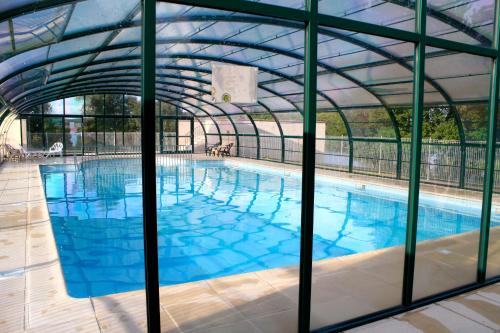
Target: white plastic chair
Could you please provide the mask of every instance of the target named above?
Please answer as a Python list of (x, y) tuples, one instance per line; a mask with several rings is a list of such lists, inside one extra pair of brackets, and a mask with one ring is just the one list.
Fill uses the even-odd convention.
[(46, 158), (57, 155), (58, 153), (61, 157), (62, 156), (63, 148), (63, 144), (60, 142), (56, 142), (48, 149), (50, 150), (46, 153), (45, 158)]

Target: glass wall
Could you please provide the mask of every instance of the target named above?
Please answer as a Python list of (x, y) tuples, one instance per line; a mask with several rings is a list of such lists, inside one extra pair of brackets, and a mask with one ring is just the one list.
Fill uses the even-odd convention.
[(83, 144), (83, 136), (82, 131), (83, 129), (82, 118), (76, 118), (64, 117), (65, 127), (65, 138), (66, 148), (65, 150), (67, 154), (82, 154), (83, 149), (84, 145)]
[[(486, 138), (489, 88), (492, 65), (491, 59), (463, 53), (451, 52), (433, 48), (426, 48), (426, 75), (431, 78), (447, 91), (452, 92), (446, 98), (456, 101), (461, 100), (463, 104), (447, 105), (442, 104), (444, 97), (428, 90), (424, 96), (424, 102), (428, 107), (429, 117), (424, 117), (423, 128), (427, 129), (440, 125), (438, 121), (440, 114), (447, 115), (455, 120), (452, 124), (448, 124), (448, 133), (458, 127), (462, 135), (456, 139), (462, 140), (464, 148), (458, 163), (465, 163), (464, 174), (458, 176), (456, 181), (468, 183), (468, 187), (475, 187), (481, 191), (465, 192), (455, 197), (451, 192), (448, 198), (444, 197), (438, 202), (433, 200), (432, 193), (449, 193), (447, 181), (430, 189), (422, 185), (420, 192), (421, 203), (418, 214), (418, 230), (415, 269), (415, 280), (413, 289), (414, 299), (418, 299), (475, 282), (477, 277), (477, 263), (479, 243), (479, 230), (481, 222), (482, 194), (485, 160), (485, 143)], [(433, 174), (434, 164), (445, 164), (450, 152), (445, 146), (438, 150), (421, 149), (421, 176), (424, 180), (428, 174)], [(441, 133), (446, 129), (445, 124), (441, 124)], [(468, 101), (476, 101), (472, 105)], [(485, 102), (478, 103), (478, 99)]]
[[(351, 185), (316, 181), (315, 196), (312, 286), (311, 329), (316, 329), (393, 307), (401, 303), (407, 218), (408, 180), (386, 182), (382, 177), (375, 182), (363, 176), (352, 176)], [(329, 39), (325, 28), (325, 35), (319, 34), (318, 53), (318, 67), (331, 68), (345, 68), (341, 73), (341, 87), (331, 70), (320, 70), (317, 78), (319, 94), (316, 101), (318, 110), (316, 126), (316, 165), (329, 165), (359, 173), (396, 178), (398, 172), (397, 153), (401, 151), (400, 133), (396, 132), (392, 109), (383, 106), (396, 95), (403, 104), (411, 105), (413, 98), (412, 69), (403, 64), (392, 61), (380, 61), (382, 54), (359, 47), (360, 41), (369, 42), (379, 50), (388, 45), (398, 44), (398, 57), (405, 57), (410, 63), (413, 58), (412, 44), (343, 30), (334, 36), (350, 36), (348, 41), (344, 38)], [(369, 108), (343, 108), (352, 103), (351, 96), (356, 96), (356, 103), (365, 105), (378, 104), (382, 106)], [(392, 195), (375, 195), (390, 185)], [(370, 66), (370, 72), (360, 69), (360, 66)], [(379, 89), (384, 91), (383, 97), (376, 94)], [(413, 116), (410, 108), (407, 117)], [(333, 57), (330, 50), (337, 50)], [(353, 158), (349, 159), (351, 149)]]
[(64, 130), (63, 117), (44, 117), (44, 127), (45, 147), (50, 148), (55, 142), (64, 142), (64, 137), (65, 135)]
[[(64, 154), (89, 154), (117, 152), (139, 151), (141, 142), (140, 134), (141, 124), (141, 106), (140, 97), (132, 95), (108, 94), (95, 94), (68, 98), (45, 104), (22, 116), (26, 121), (26, 126), (22, 128), (23, 142), (28, 150), (47, 150), (55, 142), (63, 142)], [(191, 145), (194, 130), (191, 126), (193, 116), (188, 112), (181, 113), (173, 104), (157, 101), (158, 111), (162, 108), (164, 113), (157, 112), (157, 127), (158, 145), (160, 134), (160, 117), (167, 116), (174, 125), (173, 139), (168, 142), (172, 147), (181, 144), (187, 146)], [(164, 134), (169, 134), (166, 121)], [(178, 116), (180, 120), (177, 124)]]
[[(108, 239), (110, 249), (125, 245), (131, 256), (100, 248), (99, 241), (84, 239), (72, 247), (85, 250), (60, 259), (87, 257), (93, 266), (95, 254), (114, 253), (100, 261), (99, 273), (111, 282), (91, 281), (91, 290), (129, 291), (121, 284), (126, 281), (132, 289), (140, 289), (143, 283), (141, 250), (143, 217), (152, 214), (157, 219), (144, 224), (159, 229), (145, 235), (159, 242), (148, 249), (158, 253), (158, 272), (162, 328), (186, 332), (291, 331), (326, 330), (342, 331), (358, 324), (452, 295), (456, 288), (485, 286), (478, 257), (486, 231), (490, 231), (486, 282), (498, 281), (500, 271), (498, 238), (500, 225), (500, 164), (495, 162), (495, 184), (485, 184), (485, 170), (489, 145), (486, 133), (500, 81), (492, 72), (499, 61), (498, 28), (495, 1), (413, 0), (389, 1), (355, 0), (287, 0), (237, 1), (240, 7), (221, 1), (205, 2), (209, 8), (192, 6), (193, 1), (157, 2), (157, 22), (145, 22), (151, 31), (143, 42), (139, 24), (141, 3), (136, 0), (115, 3), (103, 1), (86, 1), (68, 5), (51, 21), (52, 2), (35, 1), (29, 12), (1, 21), (0, 96), (26, 119), (26, 143), (29, 149), (46, 149), (56, 142), (63, 142), (66, 154), (120, 153), (141, 146), (141, 99), (133, 94), (156, 88), (155, 124), (144, 130), (157, 140), (143, 150), (177, 154), (156, 156), (156, 171), (145, 153), (143, 175), (138, 157), (126, 162), (110, 159), (107, 168), (89, 168), (81, 177), (58, 175), (47, 197), (62, 202), (75, 193), (92, 199), (85, 202), (64, 202), (67, 213), (79, 206), (102, 215), (78, 225), (77, 235), (88, 236), (87, 226), (100, 237), (109, 232), (121, 237)], [(256, 76), (256, 99), (229, 103), (243, 91), (226, 92), (220, 101), (212, 82), (220, 79), (214, 68), (231, 65), (251, 67)], [(194, 163), (178, 152), (178, 145), (197, 145), (197, 152), (215, 155), (226, 148), (231, 156), (248, 158), (228, 161), (204, 156)], [(156, 52), (156, 76), (149, 72), (141, 88), (141, 71), (152, 64), (139, 54), (156, 33), (156, 45), (147, 51)], [(233, 68), (232, 87), (242, 83), (244, 68)], [(494, 188), (490, 221), (484, 221), (483, 209), (490, 209), (488, 187)], [(106, 13), (106, 23), (89, 24)], [(99, 305), (116, 310), (116, 304), (103, 302)], [(50, 6), (34, 21), (38, 8)], [(35, 22), (46, 20), (51, 28)], [(68, 15), (67, 26), (59, 21)]]
[[(301, 177), (300, 168), (295, 169), (292, 177), (279, 166), (269, 166), (254, 169), (251, 164), (229, 164), (219, 160), (190, 162), (181, 158), (176, 162), (166, 164), (157, 156), (156, 189), (160, 294), (161, 313), (166, 312), (182, 331), (215, 332), (270, 332), (274, 331), (295, 332), (297, 323), (300, 255)], [(251, 115), (264, 111), (278, 102), (297, 108), (293, 111), (300, 116), (290, 126), (296, 135), (301, 135), (303, 124), (300, 105), (304, 100), (304, 84), (299, 79), (291, 83), (288, 78), (304, 76), (304, 30), (302, 24), (289, 26), (290, 22), (268, 24), (265, 17), (258, 16), (254, 18), (237, 13), (166, 3), (157, 3), (157, 19), (174, 22), (157, 25), (157, 81), (162, 80), (161, 88), (168, 87), (171, 104), (162, 103), (160, 123), (160, 142), (166, 150), (171, 145), (192, 145), (194, 121), (180, 114), (181, 110), (194, 114), (202, 126), (207, 145), (228, 149), (231, 156), (260, 158), (262, 143), (260, 136), (272, 136), (279, 132), (275, 120), (262, 117), (258, 126)], [(214, 101), (211, 95), (210, 75), (211, 63), (226, 65), (253, 66), (258, 83), (258, 92), (263, 98), (251, 103), (233, 104)], [(296, 56), (275, 53), (276, 48), (288, 47), (292, 42)], [(203, 13), (206, 22), (185, 23), (193, 13)], [(181, 38), (174, 44), (163, 45), (162, 41), (176, 31)], [(215, 21), (210, 17), (233, 14), (239, 17), (233, 21)], [(231, 36), (236, 36), (244, 30), (244, 36), (237, 37), (248, 46), (234, 45)], [(214, 38), (215, 43), (191, 43), (199, 38)], [(162, 321), (162, 330), (169, 330), (169, 322)], [(196, 72), (201, 68), (208, 71), (204, 76)], [(227, 35), (227, 43), (221, 39), (221, 34)], [(180, 57), (169, 58), (181, 52)], [(190, 53), (194, 56), (181, 56)]]

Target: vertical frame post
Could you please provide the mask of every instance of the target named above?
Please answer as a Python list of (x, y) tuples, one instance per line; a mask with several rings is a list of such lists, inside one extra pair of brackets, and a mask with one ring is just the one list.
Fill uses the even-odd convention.
[(149, 333), (159, 333), (161, 329), (160, 316), (158, 259), (157, 222), (156, 191), (156, 158), (155, 139), (156, 135), (155, 126), (155, 86), (156, 64), (156, 0), (142, 0), (142, 62), (141, 109), (142, 119), (141, 123), (142, 177), (144, 252), (147, 314), (147, 325)]
[(495, 25), (493, 45), (497, 52), (497, 56), (493, 61), (493, 69), (490, 84), (489, 109), (488, 116), (487, 136), (486, 157), (486, 162), (484, 176), (482, 206), (478, 257), (477, 278), (477, 283), (484, 283), (486, 278), (488, 250), (490, 222), (491, 216), (492, 194), (494, 186), (494, 170), (495, 166), (496, 136), (497, 120), (499, 96), (500, 74), (500, 65), (499, 61), (500, 51), (500, 1), (496, 0)]
[(402, 301), (403, 305), (407, 306), (411, 304), (413, 296), (413, 288), (415, 261), (416, 243), (420, 182), (420, 171), (422, 139), (423, 106), (424, 100), (425, 64), (425, 43), (426, 11), (427, 5), (426, 0), (417, 0), (415, 8), (415, 30), (420, 35), (419, 42), (415, 44), (414, 61), (415, 65), (414, 69), (413, 104), (411, 146), (410, 175), (406, 238), (405, 250)]
[(305, 60), (304, 67), (305, 71), (304, 100), (303, 146), (302, 165), (301, 222), (300, 257), (299, 295), (298, 318), (298, 332), (310, 332), (311, 293), (312, 260), (313, 248), (313, 229), (314, 207), (315, 171), (316, 119), (317, 65), (317, 36), (318, 22), (317, 18), (318, 10), (318, 0), (307, 0), (308, 20), (305, 27)]

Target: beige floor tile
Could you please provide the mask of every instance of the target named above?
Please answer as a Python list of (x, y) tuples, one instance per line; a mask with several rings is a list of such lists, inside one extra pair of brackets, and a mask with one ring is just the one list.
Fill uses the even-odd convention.
[(271, 287), (263, 289), (257, 288), (242, 288), (236, 291), (229, 293), (225, 293), (221, 296), (230, 303), (247, 318), (252, 318), (262, 316), (293, 309), (297, 309), (297, 304), (277, 290)]
[(24, 330), (25, 318), (25, 307), (24, 303), (12, 303), (5, 307), (2, 303), (0, 314), (0, 332), (19, 332)]
[(395, 319), (406, 322), (425, 333), (445, 332), (462, 333), (468, 333), (472, 332), (479, 333), (493, 332), (493, 330), (474, 321), (468, 319), (456, 313), (438, 305), (432, 305), (430, 306), (415, 310), (395, 317)]
[(0, 278), (0, 293), (8, 293), (13, 292), (24, 291), (25, 289), (25, 283), (26, 283), (24, 274), (19, 276), (16, 276)]
[(464, 296), (456, 297), (451, 300), (443, 301), (438, 304), (442, 306), (473, 320), (491, 328), (497, 331), (500, 331), (500, 304), (487, 298), (474, 293), (474, 294)]
[(181, 303), (163, 306), (163, 307), (183, 332), (197, 329), (197, 330), (236, 323), (245, 319), (240, 312), (227, 302), (218, 297), (214, 296), (209, 298), (202, 298), (192, 302)]
[(340, 258), (334, 258), (330, 259), (327, 259), (315, 261), (313, 263), (313, 268), (312, 272), (313, 276), (317, 277), (330, 274), (335, 273), (339, 271), (346, 270), (350, 269), (350, 265), (346, 265), (344, 261), (340, 260)]
[(192, 331), (192, 333), (264, 333), (260, 330), (249, 321), (241, 321), (234, 324), (215, 327), (213, 328), (206, 328), (199, 330)]
[(316, 294), (320, 297), (324, 297), (326, 302), (330, 300), (335, 296), (327, 297), (321, 296), (322, 290), (326, 290), (330, 286), (334, 286), (339, 290), (332, 293), (354, 297), (364, 302), (366, 306), (373, 307), (380, 310), (400, 304), (401, 296), (401, 286), (390, 284), (384, 281), (368, 275), (362, 271), (353, 269), (353, 270), (332, 275), (326, 277), (326, 280), (322, 283), (326, 286), (323, 288), (318, 288), (313, 295)]
[(297, 310), (290, 310), (278, 313), (251, 319), (250, 322), (264, 333), (292, 333), (297, 332)]
[(255, 272), (254, 273), (274, 287), (292, 286), (298, 284), (299, 278), (299, 270), (298, 266), (291, 266), (289, 267), (279, 268), (275, 269), (265, 270)]
[(498, 283), (481, 289), (477, 291), (477, 294), (492, 300), (498, 303), (500, 303), (500, 283)]
[(76, 321), (70, 321), (56, 324), (50, 323), (40, 326), (30, 328), (26, 330), (26, 333), (100, 333), (101, 331), (95, 318), (86, 318), (84, 319), (80, 319)]
[(190, 302), (195, 301), (201, 298), (208, 298), (218, 295), (209, 285), (206, 281), (200, 281), (198, 282), (193, 282), (182, 284), (169, 286), (165, 286), (160, 288), (160, 303), (165, 306), (179, 303)]
[(219, 294), (228, 293), (238, 292), (242, 289), (260, 289), (264, 290), (268, 289), (272, 289), (272, 286), (264, 279), (255, 273), (245, 273), (247, 274), (242, 274), (207, 280), (208, 284)]
[(94, 318), (95, 316), (91, 303), (89, 299), (69, 299), (64, 301), (46, 302), (48, 301), (33, 302), (28, 304), (28, 316), (29, 320), (28, 323), (30, 328), (52, 324), (56, 324), (68, 322), (77, 322)]
[(357, 299), (351, 296), (343, 295), (339, 295), (326, 302), (316, 302), (312, 301), (311, 308), (311, 329), (316, 329), (351, 319), (380, 310), (368, 304), (363, 300)]
[(475, 270), (470, 270), (470, 269), (463, 271), (459, 269), (452, 269), (448, 266), (442, 263), (433, 261), (431, 259), (421, 260), (416, 259), (415, 267), (414, 286), (413, 291), (414, 295), (414, 299), (418, 299), (451, 289), (462, 286), (475, 281)]
[(145, 293), (141, 291), (142, 292), (135, 292), (116, 294), (92, 298), (93, 306), (97, 317), (100, 318), (110, 314), (125, 314), (129, 315), (140, 314), (146, 314), (146, 298)]
[[(415, 327), (408, 322), (392, 319), (388, 319), (380, 321), (367, 325), (363, 326), (350, 330), (349, 330), (344, 333), (390, 333), (394, 332), (407, 333), (423, 333), (423, 331)], [(445, 333), (444, 331), (440, 332), (436, 331), (435, 333)]]

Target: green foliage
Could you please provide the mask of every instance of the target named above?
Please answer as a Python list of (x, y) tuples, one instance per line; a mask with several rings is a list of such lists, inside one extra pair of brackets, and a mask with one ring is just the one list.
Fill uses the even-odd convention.
[(105, 97), (105, 114), (108, 115), (122, 115), (123, 113), (123, 95), (113, 94), (106, 94)]
[(326, 129), (324, 134), (327, 136), (347, 136), (347, 131), (342, 120), (340, 116), (337, 112), (317, 112), (317, 122), (325, 122)]
[[(445, 106), (428, 107), (424, 109), (422, 133), (424, 139), (451, 140), (459, 140), (459, 135), (458, 128), (449, 108)], [(412, 112), (412, 108), (394, 108), (390, 110), (395, 114), (396, 123), (399, 125), (400, 133), (402, 138), (411, 138), (412, 118), (411, 120)]]

